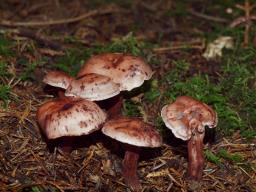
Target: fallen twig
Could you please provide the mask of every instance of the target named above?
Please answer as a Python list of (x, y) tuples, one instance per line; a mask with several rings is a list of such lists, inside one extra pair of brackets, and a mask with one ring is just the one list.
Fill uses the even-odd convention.
[(81, 20), (100, 15), (102, 15), (119, 12), (121, 10), (114, 6), (109, 6), (109, 7), (104, 9), (102, 8), (90, 11), (86, 13), (76, 17), (72, 18), (67, 18), (58, 20), (44, 21), (40, 21), (22, 22), (16, 22), (5, 20), (0, 21), (0, 25), (4, 26), (13, 27), (36, 27), (54, 25), (58, 25), (72, 23), (77, 22)]
[(153, 51), (159, 53), (161, 53), (174, 50), (185, 49), (197, 49), (201, 50), (205, 48), (205, 42), (204, 40), (202, 41), (186, 42), (181, 42), (175, 43), (174, 42), (172, 46), (164, 47), (154, 48)]
[(188, 12), (192, 15), (197, 17), (202, 18), (206, 20), (217, 22), (223, 23), (227, 23), (229, 21), (226, 19), (214, 16), (207, 15), (202, 13), (197, 12), (191, 9), (189, 9)]

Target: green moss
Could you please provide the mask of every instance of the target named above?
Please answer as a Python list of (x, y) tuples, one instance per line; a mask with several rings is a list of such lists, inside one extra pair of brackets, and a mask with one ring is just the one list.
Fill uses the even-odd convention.
[(221, 159), (210, 151), (209, 150), (205, 150), (205, 152), (204, 153), (207, 160), (217, 165), (220, 165), (221, 163)]
[(254, 130), (248, 129), (250, 130), (245, 130), (241, 132), (242, 137), (243, 137), (249, 140), (256, 138), (256, 130)]
[(0, 84), (0, 99), (1, 103), (0, 101), (2, 107), (7, 107), (8, 102), (9, 100), (11, 89), (9, 85), (4, 85)]
[(5, 62), (1, 60), (0, 63), (0, 77), (6, 77), (10, 76), (10, 73), (8, 71), (8, 67), (6, 63), (7, 62)]
[(76, 75), (80, 68), (84, 63), (87, 60), (93, 55), (96, 54), (112, 52), (117, 52), (128, 53), (137, 56), (145, 56), (145, 52), (143, 51), (149, 46), (141, 42), (137, 41), (132, 34), (133, 33), (129, 33), (128, 35), (118, 39), (116, 39), (111, 42), (107, 44), (97, 44), (93, 46), (88, 49), (85, 49), (79, 45), (78, 44), (77, 48), (68, 49), (65, 54), (65, 55), (57, 59), (54, 68), (65, 72), (73, 76)]
[(13, 49), (13, 44), (14, 44), (12, 40), (9, 39), (3, 35), (0, 34), (0, 55), (3, 56), (12, 56), (13, 54), (12, 47)]
[(138, 103), (136, 103), (131, 100), (125, 100), (123, 104), (123, 106), (122, 113), (126, 116), (133, 117), (137, 117), (141, 116), (140, 110), (138, 106)]
[(232, 153), (234, 154), (229, 153), (226, 149), (220, 149), (218, 152), (218, 156), (227, 160), (231, 161), (235, 163), (238, 163), (243, 161), (243, 158), (240, 154), (236, 153)]
[(29, 80), (33, 80), (35, 78), (34, 75), (34, 71), (38, 65), (39, 65), (40, 61), (31, 63), (26, 59), (24, 58), (22, 58), (18, 60), (18, 64), (23, 67), (20, 69), (22, 69), (22, 70), (18, 77), (23, 81)]
[(150, 88), (146, 90), (145, 95), (144, 93), (144, 98), (149, 102), (154, 102), (156, 98), (158, 98), (161, 94), (159, 89), (159, 85), (158, 80), (154, 79), (150, 81)]
[(87, 59), (88, 56), (84, 54), (85, 50), (83, 51), (80, 50), (82, 49), (73, 48), (72, 49), (68, 49), (65, 53), (65, 55), (57, 59), (57, 60), (54, 67), (59, 70), (63, 71), (71, 75), (71, 76), (75, 76), (78, 71), (79, 71), (80, 67), (84, 61), (85, 57)]

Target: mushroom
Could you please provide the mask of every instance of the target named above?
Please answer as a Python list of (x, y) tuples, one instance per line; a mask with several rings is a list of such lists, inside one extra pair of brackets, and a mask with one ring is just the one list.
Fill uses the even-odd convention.
[(205, 126), (212, 128), (216, 127), (218, 121), (217, 117), (217, 113), (209, 106), (203, 103), (188, 96), (179, 96), (175, 102), (165, 106), (162, 108), (161, 113), (162, 118), (165, 124), (172, 132), (177, 138), (188, 141), (188, 177), (193, 180), (200, 180), (202, 176), (203, 168), (204, 164), (203, 147), (203, 141), (205, 133)]
[(123, 165), (122, 172), (123, 176), (125, 180), (126, 184), (134, 190), (138, 191), (141, 187), (137, 174), (137, 165), (139, 157), (139, 153), (140, 147), (160, 147), (162, 143), (162, 139), (159, 133), (150, 125), (137, 118), (119, 117), (114, 119), (110, 120), (103, 125), (102, 132), (106, 135), (123, 143), (126, 143), (125, 148), (126, 150), (124, 159), (122, 165)]
[(120, 84), (120, 90), (122, 91), (126, 90), (129, 91), (133, 89), (142, 85), (145, 80), (149, 80), (152, 76), (153, 72), (150, 67), (142, 58), (134, 56), (121, 53), (106, 53), (102, 54), (96, 55), (90, 58), (83, 66), (80, 70), (77, 76), (79, 77), (85, 74), (90, 73), (94, 73), (103, 75), (111, 78), (115, 83)]
[[(66, 137), (86, 135), (97, 130), (101, 128), (101, 126), (105, 121), (107, 117), (106, 113), (97, 106), (94, 102), (83, 99), (74, 99), (65, 97), (61, 99), (49, 101), (44, 104), (39, 108), (37, 112), (37, 116), (38, 122), (43, 132), (46, 136), (50, 140), (62, 137)], [(64, 146), (64, 151), (68, 152), (72, 149), (70, 145), (74, 141), (71, 138), (69, 143), (66, 139), (66, 143), (67, 142)]]
[(88, 74), (84, 74), (84, 75), (77, 78), (72, 81), (66, 90), (65, 93), (66, 96), (70, 96), (87, 99), (93, 101), (105, 100), (119, 94), (120, 93), (119, 86), (119, 85), (113, 82), (109, 77), (98, 74), (92, 73)]
[(60, 71), (49, 71), (49, 73), (48, 71), (44, 77), (43, 82), (52, 86), (61, 88), (66, 89), (67, 89), (73, 79), (74, 78), (65, 73)]
[[(89, 73), (94, 73), (103, 75), (108, 77), (116, 83), (120, 85), (120, 91), (129, 91), (142, 85), (145, 80), (149, 80), (152, 77), (153, 73), (152, 69), (150, 67), (142, 58), (126, 54), (120, 53), (106, 53), (93, 56), (86, 62), (80, 70), (77, 76), (79, 77)], [(122, 105), (123, 98), (120, 94), (116, 100), (117, 102), (108, 109), (110, 116), (114, 116), (120, 113)]]

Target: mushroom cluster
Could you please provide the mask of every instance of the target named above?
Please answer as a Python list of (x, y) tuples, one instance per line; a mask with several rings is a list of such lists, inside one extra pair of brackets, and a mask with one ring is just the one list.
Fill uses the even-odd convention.
[[(152, 76), (153, 72), (148, 64), (142, 58), (120, 53), (106, 53), (91, 57), (83, 66), (76, 77), (71, 77), (63, 72), (55, 71), (48, 72), (44, 78), (43, 82), (52, 86), (63, 89), (64, 95), (62, 91), (60, 98), (43, 104), (38, 110), (37, 117), (39, 124), (48, 139), (54, 139), (60, 137), (85, 135), (99, 129), (103, 126), (102, 132), (106, 135), (126, 144), (125, 146), (126, 150), (125, 157), (123, 163), (123, 174), (126, 184), (136, 191), (141, 187), (137, 174), (137, 164), (139, 156), (139, 147), (157, 147), (161, 146), (162, 140), (160, 134), (150, 125), (137, 118), (121, 117), (122, 100), (121, 91), (129, 91), (142, 85), (145, 80), (149, 80)], [(105, 101), (112, 98), (111, 105), (105, 108), (107, 114), (97, 105), (101, 101)], [(107, 116), (111, 119), (107, 122)]]
[(153, 72), (150, 67), (142, 58), (126, 54), (120, 53), (106, 53), (93, 56), (84, 64), (78, 73), (76, 78), (71, 77), (68, 75), (62, 72), (55, 71), (47, 73), (43, 81), (47, 84), (64, 89), (66, 96), (72, 96), (90, 100), (93, 101), (99, 101), (107, 99), (112, 98), (117, 95), (116, 103), (109, 108), (107, 108), (110, 116), (114, 116), (121, 112), (120, 111), (122, 101), (122, 97), (120, 94), (121, 91), (129, 91), (142, 85), (145, 80), (149, 80), (152, 76)]
[(188, 141), (188, 175), (190, 179), (195, 180), (200, 180), (202, 176), (204, 162), (203, 151), (203, 141), (205, 133), (205, 127), (213, 128), (216, 127), (218, 121), (217, 114), (211, 107), (191, 97), (187, 96), (180, 96), (172, 103), (163, 107), (161, 113), (162, 118), (165, 124), (172, 132), (176, 137), (183, 140)]

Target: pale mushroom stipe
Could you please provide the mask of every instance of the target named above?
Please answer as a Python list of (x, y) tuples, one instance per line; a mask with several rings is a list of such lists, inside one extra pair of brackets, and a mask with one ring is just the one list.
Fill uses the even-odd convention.
[(136, 118), (123, 117), (119, 117), (108, 121), (103, 125), (102, 131), (104, 134), (114, 139), (127, 144), (125, 145), (126, 149), (125, 156), (123, 161), (123, 165), (122, 172), (124, 178), (127, 185), (136, 191), (142, 188), (137, 174), (137, 166), (139, 157), (139, 153), (140, 147), (152, 147), (150, 148), (159, 147), (162, 145), (162, 139), (160, 135), (154, 128), (154, 127), (144, 122), (140, 119)]
[(163, 107), (161, 113), (162, 118), (165, 124), (172, 132), (176, 137), (186, 141), (188, 141), (188, 175), (190, 179), (195, 180), (200, 180), (202, 176), (204, 163), (203, 148), (203, 141), (205, 133), (205, 126), (212, 128), (216, 127), (218, 122), (217, 113), (209, 106), (203, 103), (188, 96), (179, 96), (175, 102), (170, 104)]

